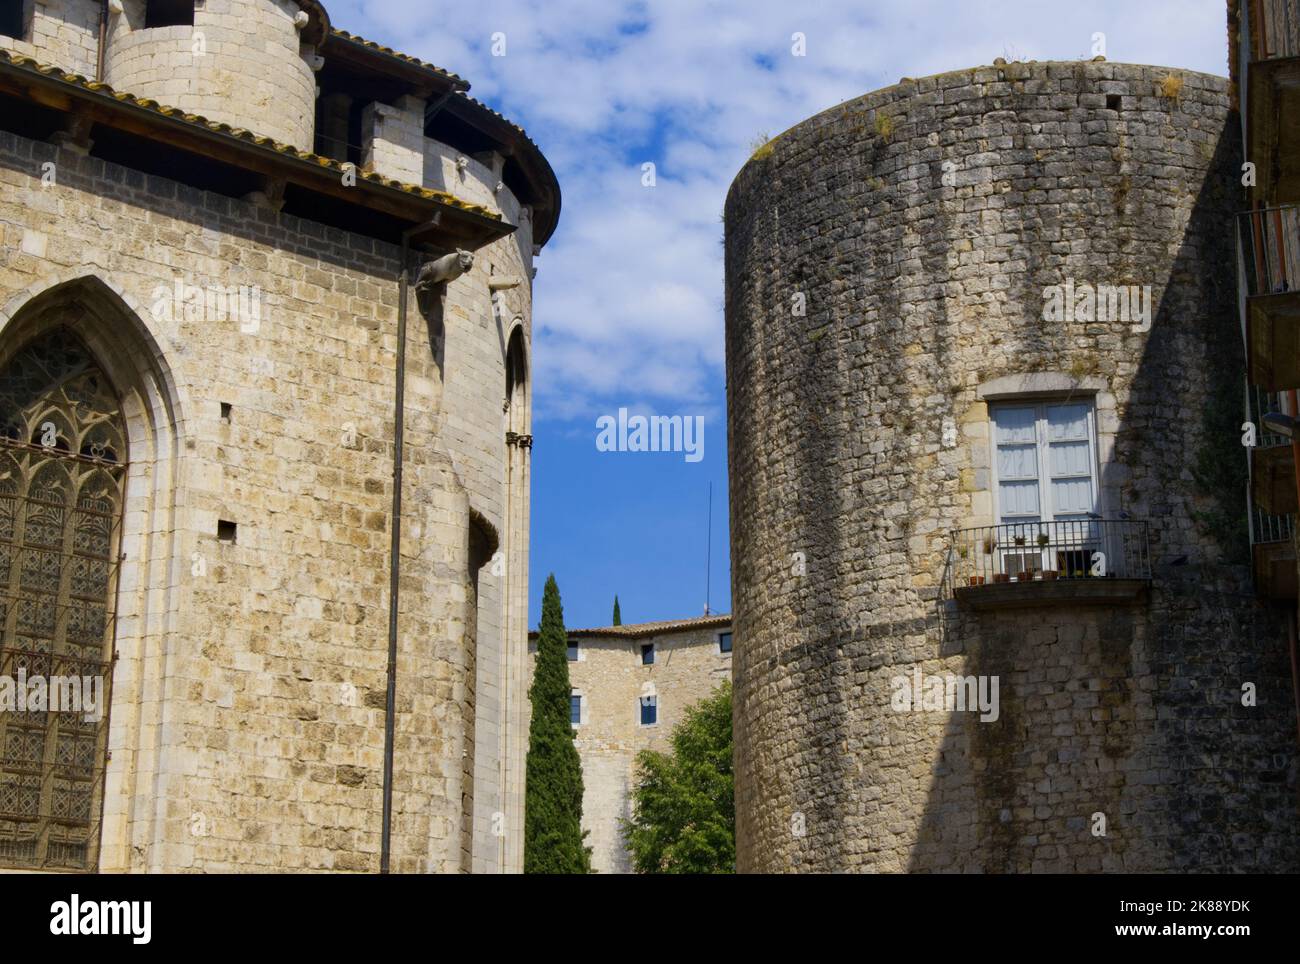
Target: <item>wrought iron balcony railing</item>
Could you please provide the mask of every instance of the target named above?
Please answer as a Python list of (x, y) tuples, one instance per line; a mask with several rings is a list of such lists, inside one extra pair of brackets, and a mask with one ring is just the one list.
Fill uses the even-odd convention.
[(1248, 13), (1251, 29), (1251, 50), (1253, 60), (1269, 60), (1296, 56), (1300, 55), (1300, 4), (1295, 0), (1249, 0)]
[(952, 531), (949, 568), (951, 589), (1006, 582), (1032, 582), (1091, 579), (1150, 580), (1151, 574), (1148, 526), (1146, 521), (1093, 518), (1068, 521), (1016, 523)]
[(1245, 261), (1247, 294), (1251, 296), (1300, 290), (1300, 206), (1289, 205), (1243, 212), (1239, 217), (1239, 232)]
[(1290, 445), (1292, 441), (1287, 437), (1270, 431), (1263, 417), (1269, 413), (1286, 412), (1286, 406), (1281, 392), (1273, 392), (1254, 386), (1248, 386), (1247, 406), (1247, 418), (1256, 428), (1256, 446), (1263, 448)]
[[(1284, 436), (1268, 432), (1263, 416), (1267, 413), (1282, 411), (1284, 407), (1280, 394), (1251, 386), (1248, 396), (1248, 419), (1257, 429), (1256, 447), (1261, 448), (1272, 448), (1290, 445), (1290, 439)], [(1290, 542), (1294, 532), (1294, 517), (1286, 514), (1271, 514), (1256, 506), (1252, 506), (1250, 514), (1250, 545), (1269, 543)]]
[(1290, 515), (1271, 515), (1256, 507), (1251, 514), (1251, 544), (1278, 543), (1288, 543), (1294, 538), (1294, 517)]

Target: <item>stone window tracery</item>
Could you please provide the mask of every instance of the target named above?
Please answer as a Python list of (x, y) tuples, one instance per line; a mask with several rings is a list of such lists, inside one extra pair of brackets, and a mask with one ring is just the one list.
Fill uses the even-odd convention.
[[(96, 869), (105, 762), (119, 534), (125, 476), (126, 434), (114, 388), (83, 344), (66, 329), (56, 329), (29, 343), (0, 373), (0, 867)], [(45, 709), (34, 708), (36, 679), (46, 681)], [(76, 689), (74, 705), (53, 706), (56, 686), (64, 700)]]

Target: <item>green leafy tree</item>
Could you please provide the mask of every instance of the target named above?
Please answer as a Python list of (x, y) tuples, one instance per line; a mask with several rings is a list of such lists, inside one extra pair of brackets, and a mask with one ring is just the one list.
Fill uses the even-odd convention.
[(583, 786), (581, 767), (570, 720), (570, 682), (567, 657), (567, 638), (558, 586), (552, 573), (545, 584), (534, 677), (529, 693), (532, 708), (526, 769), (524, 873), (585, 874), (590, 872), (590, 849), (584, 846), (585, 833), (581, 829)]
[(709, 697), (689, 709), (672, 734), (672, 753), (643, 751), (638, 755), (632, 819), (623, 821), (624, 834), (637, 873), (735, 873), (734, 791), (732, 761), (732, 693), (730, 683), (724, 683)]
[(617, 594), (616, 594), (613, 607), (612, 626), (618, 626), (622, 625), (619, 602)]

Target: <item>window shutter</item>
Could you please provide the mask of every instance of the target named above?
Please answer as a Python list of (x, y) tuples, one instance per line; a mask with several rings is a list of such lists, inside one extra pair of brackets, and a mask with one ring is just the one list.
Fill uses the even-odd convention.
[(1053, 518), (1059, 520), (1085, 517), (1094, 510), (1093, 475), (1089, 427), (1089, 406), (1084, 404), (1046, 405), (1047, 441), (1051, 507)]
[(1033, 407), (998, 408), (995, 418), (996, 452), (1001, 522), (1006, 523), (1038, 520), (1041, 514), (1037, 434), (1037, 410)]

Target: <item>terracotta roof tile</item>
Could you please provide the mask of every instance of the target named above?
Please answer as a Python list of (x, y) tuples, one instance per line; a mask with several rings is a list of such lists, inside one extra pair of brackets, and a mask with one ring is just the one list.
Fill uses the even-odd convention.
[(331, 35), (335, 37), (361, 45), (389, 57), (434, 73), (443, 78), (463, 86), (468, 89), (469, 83), (454, 73), (410, 55), (401, 52), (341, 29), (331, 29)]
[[(109, 85), (38, 62), (30, 58), (0, 49), (0, 60), (56, 79), (68, 84), (195, 126), (271, 149), (283, 155), (299, 158), (341, 172), (345, 169), (342, 162), (294, 147), (228, 124), (211, 120), (201, 115), (185, 112), (150, 99), (115, 90)], [(365, 179), (391, 189), (433, 200), (495, 220), (501, 220), (501, 215), (484, 206), (465, 201), (451, 194), (387, 178), (372, 171), (358, 169), (358, 174)]]
[[(567, 629), (567, 635), (571, 637), (592, 636), (638, 638), (694, 629), (715, 628), (731, 625), (731, 614), (715, 614), (706, 616), (584, 629)], [(535, 630), (529, 633), (530, 638), (536, 638), (539, 633)]]

